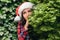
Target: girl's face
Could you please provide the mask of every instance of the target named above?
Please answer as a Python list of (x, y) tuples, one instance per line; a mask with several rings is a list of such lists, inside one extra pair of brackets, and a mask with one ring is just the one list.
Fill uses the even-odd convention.
[(29, 8), (25, 9), (23, 11), (23, 16), (25, 19), (26, 21), (31, 14), (32, 14), (32, 10)]

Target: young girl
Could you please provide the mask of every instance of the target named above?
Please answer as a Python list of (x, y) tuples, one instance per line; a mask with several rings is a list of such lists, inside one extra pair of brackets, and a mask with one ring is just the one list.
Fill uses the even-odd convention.
[(18, 23), (17, 30), (18, 40), (29, 40), (28, 29), (29, 22), (28, 21), (28, 17), (32, 14), (32, 10), (30, 9), (32, 9), (34, 4), (30, 2), (25, 2), (23, 3), (19, 6), (17, 7), (16, 12), (16, 16), (14, 20), (15, 21), (19, 22)]

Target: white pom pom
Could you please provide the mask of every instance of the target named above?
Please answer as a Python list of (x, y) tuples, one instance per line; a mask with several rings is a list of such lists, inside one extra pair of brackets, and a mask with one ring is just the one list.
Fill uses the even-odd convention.
[(21, 18), (20, 16), (16, 16), (14, 19), (14, 21), (18, 22), (19, 20), (20, 22)]

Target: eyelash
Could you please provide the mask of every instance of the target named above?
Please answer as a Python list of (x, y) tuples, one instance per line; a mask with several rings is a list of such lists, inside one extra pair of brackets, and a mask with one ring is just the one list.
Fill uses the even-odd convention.
[(22, 13), (25, 14), (27, 12)]
[(27, 11), (30, 12), (31, 12), (31, 10)]

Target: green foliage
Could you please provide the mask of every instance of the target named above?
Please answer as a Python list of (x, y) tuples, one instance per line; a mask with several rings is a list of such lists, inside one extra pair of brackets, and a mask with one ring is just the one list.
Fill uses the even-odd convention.
[[(30, 18), (29, 19), (29, 24), (33, 26), (31, 27), (34, 28), (29, 31), (30, 33), (31, 40), (60, 40), (60, 0), (26, 0), (27, 1), (33, 2), (35, 4), (33, 12)], [(20, 3), (25, 2), (25, 0), (5, 0), (0, 0), (0, 40), (17, 40), (17, 27), (16, 29), (17, 23), (14, 23), (15, 11), (16, 7), (20, 5)]]
[[(60, 19), (60, 14), (59, 9), (60, 11), (60, 5), (59, 7), (60, 2), (57, 1), (59, 0), (54, 0), (56, 1), (52, 0), (48, 1), (50, 0), (47, 1), (49, 2), (44, 1), (41, 3), (37, 3), (34, 8), (33, 12), (29, 19), (30, 23), (30, 25), (32, 25), (34, 29), (34, 33), (35, 31), (37, 35), (39, 35), (41, 36), (38, 36), (39, 38), (40, 39), (36, 38), (39, 40), (39, 39), (43, 40), (60, 40), (60, 36), (59, 32), (56, 32), (59, 30), (57, 30), (60, 26), (58, 28), (59, 23), (60, 25), (59, 19), (60, 21), (59, 17)], [(40, 37), (42, 36), (48, 36), (46, 37)], [(35, 3), (34, 0), (33, 2)]]

